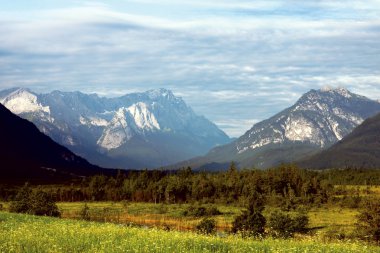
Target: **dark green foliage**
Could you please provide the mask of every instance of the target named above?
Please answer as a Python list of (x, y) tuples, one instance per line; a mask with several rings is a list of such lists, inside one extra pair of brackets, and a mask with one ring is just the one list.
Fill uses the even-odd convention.
[(14, 200), (10, 203), (10, 207), (9, 208), (10, 212), (23, 213), (29, 213), (31, 208), (31, 199), (32, 191), (28, 184), (25, 184), (17, 193), (17, 194)]
[(274, 211), (270, 216), (268, 221), (268, 225), (271, 230), (271, 234), (275, 237), (287, 238), (291, 237), (296, 233), (303, 233), (307, 231), (306, 227), (307, 227), (309, 221), (307, 215), (303, 214), (299, 214), (292, 216), (288, 213), (283, 212), (279, 211)]
[(0, 202), (0, 211), (3, 211), (4, 209), (3, 203), (2, 205)]
[(39, 190), (38, 191), (34, 191), (30, 198), (31, 202), (30, 213), (37, 215), (43, 216), (43, 215), (56, 217), (60, 217), (60, 212), (52, 196), (46, 192)]
[[(42, 190), (54, 197), (56, 201), (119, 201), (150, 202), (159, 204), (168, 203), (200, 203), (204, 206), (196, 206), (186, 211), (184, 215), (198, 216), (219, 215), (219, 211), (205, 204), (232, 204), (247, 207), (255, 191), (265, 197), (263, 204), (280, 208), (285, 211), (295, 211), (299, 206), (316, 207), (329, 203), (338, 203), (345, 207), (357, 208), (362, 205), (363, 194), (368, 194), (361, 189), (360, 194), (351, 187), (337, 187), (332, 186), (340, 182), (348, 182), (352, 184), (380, 183), (380, 171), (368, 170), (369, 176), (362, 170), (333, 170), (320, 172), (303, 170), (291, 165), (282, 166), (264, 171), (260, 170), (237, 170), (233, 164), (228, 171), (215, 173), (193, 172), (188, 168), (175, 172), (153, 170), (119, 172), (115, 177), (102, 175), (90, 177), (64, 185), (43, 186)], [(15, 188), (11, 189), (4, 187), (0, 187), (0, 199), (11, 200), (18, 194), (23, 196), (24, 193)], [(23, 211), (29, 200), (23, 202), (19, 200), (15, 209)], [(160, 209), (157, 213), (166, 213), (165, 209)], [(335, 199), (334, 195), (342, 195)]]
[(353, 208), (359, 208), (361, 203), (362, 199), (360, 196), (356, 195), (357, 196), (342, 196), (344, 197), (340, 199), (340, 204), (342, 207)]
[(87, 204), (86, 202), (80, 211), (80, 214), (79, 212), (81, 219), (86, 220), (87, 220), (87, 221), (91, 219), (90, 213), (90, 209)]
[(234, 233), (240, 233), (244, 236), (260, 236), (264, 234), (265, 230), (266, 219), (265, 218), (260, 212), (252, 212), (252, 213), (245, 211), (243, 214), (235, 218), (231, 232)]
[(365, 208), (362, 210), (358, 216), (357, 231), (358, 229), (359, 233), (363, 239), (372, 240), (378, 242), (380, 242), (380, 201), (376, 200), (378, 201), (373, 201), (365, 203)]
[(185, 216), (192, 216), (196, 217), (211, 216), (223, 214), (215, 207), (213, 206), (192, 206), (192, 205), (183, 212), (184, 217)]
[(26, 185), (20, 189), (15, 198), (10, 205), (10, 211), (12, 212), (33, 214), (34, 215), (39, 215), (43, 216), (43, 215), (56, 217), (60, 217), (60, 212), (52, 196), (46, 192), (42, 191), (41, 189), (37, 189), (33, 191)]
[(254, 194), (254, 195), (251, 199), (247, 210), (244, 211), (240, 216), (236, 217), (232, 224), (232, 228), (231, 233), (239, 233), (243, 236), (255, 236), (253, 237), (263, 236), (265, 230), (266, 220), (262, 213), (264, 209), (264, 200), (262, 196), (258, 194)]
[(214, 234), (216, 231), (216, 222), (214, 219), (208, 218), (204, 218), (196, 227), (197, 232), (201, 233), (202, 234)]

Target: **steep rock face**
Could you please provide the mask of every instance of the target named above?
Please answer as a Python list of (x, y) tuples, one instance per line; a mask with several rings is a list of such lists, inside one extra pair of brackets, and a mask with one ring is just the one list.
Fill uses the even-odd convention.
[(312, 90), (301, 97), (296, 104), (273, 117), (254, 126), (243, 136), (237, 141), (237, 153), (243, 153), (247, 150), (262, 147), (269, 144), (278, 144), (288, 142), (301, 142), (317, 146), (321, 148), (328, 146), (336, 142), (349, 133), (365, 119), (377, 113), (380, 109), (380, 103), (352, 93), (342, 87), (337, 89)]
[(99, 97), (95, 94), (85, 94), (78, 92), (64, 92), (56, 91), (46, 94), (38, 94), (26, 89), (13, 89), (0, 92), (0, 102), (18, 115), (35, 123), (40, 130), (62, 144), (94, 163), (108, 167), (129, 168), (158, 167), (206, 153), (210, 148), (226, 143), (230, 140), (227, 135), (204, 117), (196, 115), (185, 103), (182, 99), (177, 97), (170, 91), (165, 89), (151, 90), (146, 92), (129, 94), (121, 97), (111, 98)]
[(225, 167), (230, 161), (236, 161), (243, 167), (253, 167), (263, 168), (294, 161), (303, 156), (312, 154), (328, 147), (340, 140), (366, 119), (380, 112), (380, 103), (350, 92), (342, 87), (337, 89), (330, 89), (312, 90), (305, 94), (292, 106), (272, 117), (256, 124), (242, 136), (232, 143), (213, 149), (204, 157), (197, 158), (180, 164), (198, 167), (207, 167), (207, 164), (213, 164), (214, 168), (216, 163), (221, 164), (221, 167)]

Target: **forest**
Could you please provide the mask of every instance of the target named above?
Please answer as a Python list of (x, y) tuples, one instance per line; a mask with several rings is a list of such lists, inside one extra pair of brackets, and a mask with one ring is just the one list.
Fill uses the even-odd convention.
[[(97, 201), (123, 201), (161, 203), (171, 204), (180, 203), (191, 203), (195, 202), (204, 203), (232, 204), (246, 206), (250, 198), (256, 194), (263, 196), (265, 200), (265, 205), (277, 206), (281, 207), (303, 205), (318, 205), (330, 202), (359, 202), (362, 198), (355, 193), (355, 187), (344, 187), (348, 186), (367, 186), (368, 190), (371, 185), (380, 185), (380, 171), (376, 170), (354, 169), (337, 169), (318, 171), (300, 169), (293, 165), (284, 165), (266, 170), (240, 170), (232, 163), (229, 169), (224, 172), (204, 172), (194, 171), (190, 168), (183, 168), (177, 171), (146, 170), (140, 171), (120, 171), (114, 176), (97, 175), (72, 181), (65, 184), (49, 185), (29, 185), (33, 188), (37, 188), (48, 193), (58, 202)], [(18, 191), (19, 186), (2, 186), (0, 190), (0, 197), (3, 201), (12, 200)]]

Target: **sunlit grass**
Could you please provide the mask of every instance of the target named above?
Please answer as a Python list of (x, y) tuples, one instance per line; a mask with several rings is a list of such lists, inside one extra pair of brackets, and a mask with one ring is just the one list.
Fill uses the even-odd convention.
[(283, 240), (267, 239), (261, 240), (245, 239), (235, 236), (217, 237), (200, 235), (188, 232), (166, 231), (155, 229), (148, 229), (132, 227), (108, 223), (99, 223), (23, 215), (0, 212), (0, 252), (116, 252), (380, 252), (380, 248), (356, 242), (344, 242), (324, 243), (312, 238), (306, 238), (294, 240)]

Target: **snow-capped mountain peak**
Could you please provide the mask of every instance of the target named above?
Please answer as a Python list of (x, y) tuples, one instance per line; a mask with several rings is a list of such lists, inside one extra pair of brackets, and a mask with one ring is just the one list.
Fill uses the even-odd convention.
[(172, 91), (168, 90), (164, 88), (161, 88), (157, 89), (149, 90), (145, 93), (152, 99), (156, 99), (160, 97), (167, 98), (173, 98), (175, 97)]
[(128, 94), (123, 96), (110, 98), (100, 97), (95, 94), (86, 94), (79, 92), (66, 92), (56, 91), (46, 94), (36, 94), (27, 90), (18, 89), (0, 91), (0, 101), (6, 105), (15, 113), (35, 123), (39, 129), (56, 141), (68, 147), (90, 161), (103, 166), (125, 168), (158, 167), (203, 154), (216, 145), (225, 143), (229, 141), (228, 136), (204, 117), (196, 115), (193, 111), (180, 97), (176, 97), (170, 90), (164, 89), (151, 90), (144, 92)]
[(50, 114), (50, 111), (49, 106), (43, 106), (38, 100), (37, 95), (33, 93), (29, 90), (24, 88), (18, 88), (7, 96), (3, 98), (0, 98), (0, 103), (1, 103), (8, 108), (8, 109), (17, 114), (24, 113), (38, 112)]
[(303, 95), (293, 106), (283, 111), (271, 118), (255, 125), (243, 136), (237, 142), (236, 148), (238, 153), (242, 153), (271, 144), (280, 144), (296, 142), (312, 145), (321, 148), (331, 145), (341, 139), (350, 132), (355, 127), (362, 123), (365, 118), (373, 115), (380, 110), (379, 104), (367, 98), (354, 94), (344, 88), (328, 88), (326, 87), (319, 90), (312, 90)]
[(225, 169), (231, 161), (235, 162), (242, 168), (266, 168), (276, 166), (282, 163), (289, 163), (294, 162), (301, 158), (311, 155), (334, 144), (346, 136), (365, 119), (374, 115), (380, 112), (380, 103), (362, 96), (352, 93), (346, 89), (342, 88), (325, 88), (320, 90), (311, 90), (303, 95), (295, 104), (270, 118), (256, 124), (242, 136), (230, 144), (214, 148), (205, 156), (181, 163), (181, 165), (191, 166), (197, 168), (207, 169), (207, 164), (212, 164), (213, 168)]

